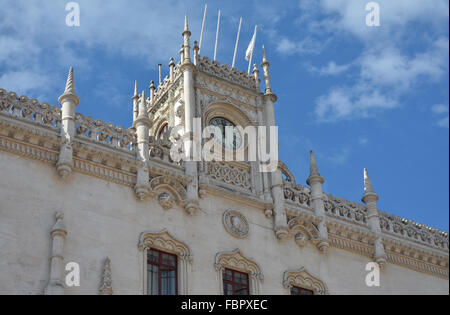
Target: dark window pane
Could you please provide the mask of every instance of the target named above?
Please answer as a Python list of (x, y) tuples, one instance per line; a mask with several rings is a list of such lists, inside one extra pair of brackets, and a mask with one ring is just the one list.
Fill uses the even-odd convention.
[(311, 290), (306, 289), (297, 287), (292, 287), (291, 290), (291, 295), (314, 295), (314, 292)]
[(147, 293), (153, 295), (177, 295), (177, 259), (176, 255), (160, 252), (156, 250), (149, 250), (148, 253), (147, 280)]

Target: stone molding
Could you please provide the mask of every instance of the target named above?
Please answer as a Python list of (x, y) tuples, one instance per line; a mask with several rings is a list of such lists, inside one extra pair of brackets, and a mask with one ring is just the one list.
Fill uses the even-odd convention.
[(299, 287), (310, 290), (314, 291), (314, 295), (329, 295), (329, 292), (325, 283), (318, 278), (314, 276), (306, 270), (307, 269), (303, 267), (297, 270), (293, 270), (284, 272), (283, 277), (283, 286), (288, 290), (289, 294), (292, 287)]

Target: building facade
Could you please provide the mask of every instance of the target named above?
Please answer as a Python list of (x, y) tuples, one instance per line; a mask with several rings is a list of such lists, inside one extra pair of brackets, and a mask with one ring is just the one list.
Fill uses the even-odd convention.
[[(179, 126), (189, 137), (194, 131), (194, 119), (200, 119), (203, 126), (275, 126), (274, 108), (277, 98), (270, 86), (269, 64), (265, 51), (262, 66), (264, 89), (261, 93), (259, 68), (255, 65), (251, 75), (201, 56), (197, 43), (191, 44), (189, 27), (186, 18), (179, 64), (172, 58), (169, 65), (170, 73), (157, 87), (151, 83), (148, 97), (136, 89), (133, 98), (133, 126), (127, 129), (80, 114), (76, 109), (83, 104), (76, 94), (73, 68), (69, 73), (65, 91), (59, 98), (61, 108), (0, 89), (0, 294), (96, 294), (263, 295), (387, 294), (448, 294), (449, 239), (447, 233), (381, 212), (377, 206), (378, 197), (365, 169), (361, 203), (351, 202), (321, 191), (324, 181), (312, 151), (309, 177), (304, 185), (298, 183), (286, 165), (280, 162), (275, 172), (261, 173), (257, 161), (241, 162), (174, 161), (170, 153), (175, 139), (169, 135), (172, 129)], [(366, 277), (380, 266), (380, 286), (367, 286)], [(244, 135), (236, 134), (231, 149), (244, 145)], [(79, 266), (79, 282), (69, 281)], [(376, 263), (374, 269), (365, 270), (369, 263)]]

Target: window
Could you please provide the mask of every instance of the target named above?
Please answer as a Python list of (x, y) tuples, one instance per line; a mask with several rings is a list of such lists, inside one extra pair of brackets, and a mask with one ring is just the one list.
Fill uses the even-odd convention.
[(248, 274), (229, 269), (223, 269), (223, 289), (224, 295), (231, 296), (245, 295), (249, 295), (249, 278)]
[(175, 255), (152, 249), (147, 252), (147, 291), (149, 295), (178, 295), (177, 282), (177, 256)]
[(165, 228), (163, 231), (154, 233), (150, 231), (141, 233), (138, 248), (143, 253), (142, 258), (142, 277), (143, 275), (142, 287), (144, 295), (161, 294), (165, 294), (188, 295), (188, 264), (193, 264), (193, 256), (191, 250), (187, 245), (171, 235)]
[(218, 284), (219, 294), (224, 295), (260, 295), (260, 283), (263, 281), (264, 277), (258, 265), (253, 261), (243, 256), (240, 250), (237, 249), (231, 252), (220, 252), (216, 254), (214, 266), (217, 272), (218, 280)]
[(290, 291), (291, 295), (314, 295), (314, 291), (306, 289), (299, 287), (292, 287)]

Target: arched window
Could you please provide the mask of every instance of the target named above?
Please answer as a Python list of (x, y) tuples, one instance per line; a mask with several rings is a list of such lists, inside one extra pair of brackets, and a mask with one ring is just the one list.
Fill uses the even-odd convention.
[(184, 243), (173, 237), (166, 229), (158, 233), (146, 232), (142, 233), (140, 239), (139, 248), (143, 253), (144, 268), (143, 291), (144, 295), (188, 295), (187, 274), (188, 264), (192, 264), (193, 259), (190, 248)]
[(263, 281), (263, 275), (259, 267), (256, 263), (242, 255), (239, 249), (237, 249), (231, 252), (222, 252), (216, 254), (215, 263), (215, 267), (217, 272), (220, 285), (220, 294), (225, 295), (260, 295), (260, 282)]

